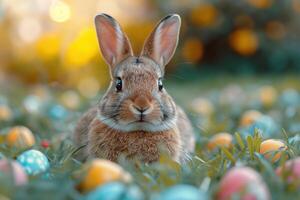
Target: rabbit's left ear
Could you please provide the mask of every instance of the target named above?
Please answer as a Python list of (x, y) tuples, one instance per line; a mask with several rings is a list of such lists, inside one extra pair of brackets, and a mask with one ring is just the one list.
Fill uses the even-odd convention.
[(171, 59), (176, 49), (178, 42), (179, 33), (181, 24), (181, 20), (179, 15), (175, 14), (172, 14), (167, 16), (160, 21), (148, 38), (145, 43), (141, 54), (149, 57), (155, 61), (163, 68)]

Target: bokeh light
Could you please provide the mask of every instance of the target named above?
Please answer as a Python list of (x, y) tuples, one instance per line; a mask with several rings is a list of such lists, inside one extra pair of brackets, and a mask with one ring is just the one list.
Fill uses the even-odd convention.
[(229, 37), (229, 41), (230, 45), (234, 50), (242, 55), (249, 56), (247, 55), (251, 55), (255, 53), (258, 47), (259, 43), (258, 38), (256, 34), (253, 30), (249, 29), (241, 29), (234, 31)]
[(50, 7), (49, 12), (49, 14), (52, 20), (56, 22), (65, 22), (70, 19), (71, 15), (71, 9), (69, 5), (65, 2), (61, 0), (55, 0)]

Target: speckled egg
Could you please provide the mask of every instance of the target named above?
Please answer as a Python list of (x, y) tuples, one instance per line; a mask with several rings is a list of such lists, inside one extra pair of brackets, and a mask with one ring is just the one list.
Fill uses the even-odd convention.
[(171, 187), (161, 193), (155, 200), (204, 200), (208, 199), (207, 195), (203, 192), (197, 188), (193, 186), (184, 184), (180, 184)]
[(99, 186), (109, 182), (121, 180), (126, 181), (132, 180), (130, 174), (125, 171), (122, 167), (115, 163), (108, 160), (100, 159), (95, 159), (90, 162), (85, 164), (83, 167), (83, 173), (85, 173), (85, 175), (82, 181), (79, 186), (79, 189), (83, 192), (87, 192), (92, 190)]
[(207, 147), (209, 150), (213, 150), (219, 147), (223, 147), (228, 148), (232, 145), (232, 142), (233, 138), (231, 134), (227, 133), (223, 132), (225, 133), (219, 133), (213, 136), (209, 141), (207, 145)]
[[(263, 141), (260, 146), (260, 153), (264, 155), (266, 159), (271, 159), (272, 162), (275, 162), (279, 160), (281, 156), (282, 153), (281, 152), (286, 150), (287, 146), (280, 140), (273, 139), (269, 139), (264, 141)], [(274, 152), (279, 151), (276, 153)]]
[(17, 157), (17, 160), (25, 170), (28, 175), (36, 175), (40, 173), (44, 172), (48, 170), (50, 166), (49, 162), (46, 156), (41, 152), (37, 150), (29, 150), (22, 153), (22, 154)]
[(256, 200), (260, 199), (269, 200), (270, 196), (268, 189), (261, 177), (256, 171), (251, 168), (247, 167), (234, 167), (227, 172), (221, 180), (216, 196), (218, 200), (226, 200), (231, 199), (235, 196), (240, 197), (237, 199), (250, 200)]
[(89, 200), (100, 200), (98, 199), (105, 200), (143, 200), (144, 196), (140, 189), (136, 186), (128, 185), (128, 186), (122, 183), (118, 182), (112, 182), (106, 184), (102, 186), (97, 187), (97, 188), (89, 193), (88, 194), (86, 199)]
[(10, 161), (6, 159), (2, 159), (1, 161), (0, 159), (0, 174), (3, 173), (3, 174), (8, 176), (13, 177), (14, 184), (17, 185), (17, 186), (26, 184), (28, 180), (27, 175), (22, 167), (18, 162), (14, 161)]
[(26, 149), (32, 147), (35, 143), (35, 139), (33, 134), (27, 127), (21, 126), (18, 126), (11, 128), (6, 136), (5, 141), (6, 139), (6, 144), (11, 147), (19, 148), (20, 149)]

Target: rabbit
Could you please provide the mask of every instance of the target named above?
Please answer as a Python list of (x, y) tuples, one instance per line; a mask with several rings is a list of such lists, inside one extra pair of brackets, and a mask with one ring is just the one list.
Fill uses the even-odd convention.
[(191, 152), (193, 153), (195, 145), (195, 139), (192, 126), (183, 109), (176, 105), (163, 86), (164, 69), (172, 57), (177, 46), (181, 22), (180, 16), (176, 14), (172, 14), (167, 16), (160, 21), (144, 43), (143, 50), (139, 56), (134, 56), (130, 43), (127, 37), (116, 20), (107, 14), (100, 14), (95, 17), (95, 24), (100, 50), (104, 58), (110, 69), (111, 80), (109, 88), (102, 98), (99, 103), (84, 114), (76, 125), (73, 137), (75, 144), (83, 147), (80, 157), (83, 159), (98, 157), (107, 159), (117, 162), (119, 157), (122, 155), (127, 159), (137, 159), (143, 162), (148, 163), (157, 162), (163, 149), (174, 161), (181, 163), (189, 160)]

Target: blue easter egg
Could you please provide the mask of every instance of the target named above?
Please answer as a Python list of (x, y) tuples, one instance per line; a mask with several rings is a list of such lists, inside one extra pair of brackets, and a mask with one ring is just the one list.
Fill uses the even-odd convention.
[(100, 200), (98, 199), (105, 200), (143, 200), (144, 196), (140, 189), (136, 186), (127, 186), (121, 183), (117, 182), (112, 182), (96, 188), (96, 189), (89, 193), (86, 197), (87, 200)]
[(289, 89), (285, 90), (282, 94), (280, 98), (283, 104), (289, 106), (295, 106), (299, 104), (300, 100), (300, 96), (298, 92), (294, 89)]
[(54, 105), (50, 107), (48, 111), (48, 115), (53, 119), (55, 120), (59, 120), (65, 118), (67, 116), (67, 112), (65, 108), (63, 106), (59, 105)]
[(263, 115), (254, 122), (254, 123), (247, 127), (239, 131), (245, 136), (250, 135), (254, 136), (255, 130), (257, 130), (261, 133), (264, 138), (267, 138), (277, 136), (280, 132), (277, 125), (271, 117), (266, 115)]
[(162, 192), (158, 198), (156, 199), (159, 200), (204, 200), (208, 199), (207, 195), (203, 192), (195, 187), (190, 185), (180, 184), (181, 185), (176, 185)]
[(46, 156), (41, 152), (37, 150), (27, 150), (17, 157), (17, 161), (22, 165), (28, 175), (36, 175), (40, 173), (44, 172), (48, 170), (50, 166), (49, 162)]

